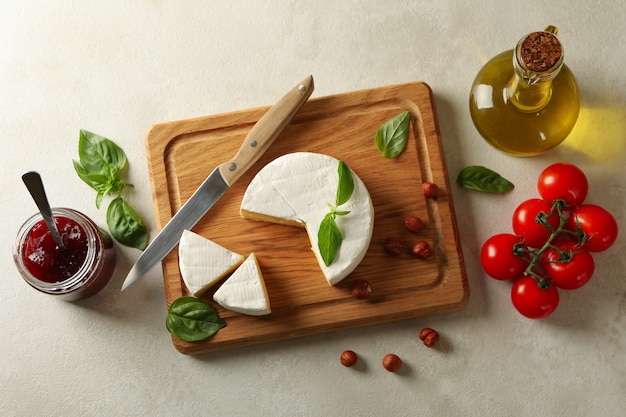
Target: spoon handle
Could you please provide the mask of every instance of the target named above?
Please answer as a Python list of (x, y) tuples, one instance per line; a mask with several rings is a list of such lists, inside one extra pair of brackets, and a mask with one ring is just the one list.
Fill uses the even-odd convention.
[(35, 202), (44, 220), (50, 231), (55, 242), (61, 250), (65, 249), (61, 236), (53, 217), (51, 208), (48, 201), (40, 174), (36, 172), (33, 171), (25, 173), (22, 177), (23, 181)]

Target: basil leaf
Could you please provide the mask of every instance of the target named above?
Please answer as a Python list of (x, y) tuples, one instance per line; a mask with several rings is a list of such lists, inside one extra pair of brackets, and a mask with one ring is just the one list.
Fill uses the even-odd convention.
[(107, 178), (107, 182), (112, 189), (111, 193), (115, 192), (120, 191), (127, 186), (132, 186), (132, 184), (128, 184), (122, 179), (120, 175), (120, 171), (115, 167), (110, 165), (104, 165), (102, 174)]
[(106, 174), (105, 169), (109, 169), (112, 173), (116, 174), (124, 169), (127, 164), (127, 159), (123, 150), (110, 140), (94, 133), (83, 130), (80, 130), (79, 143), (79, 153), (80, 163), (87, 173), (94, 174)]
[(343, 240), (343, 236), (341, 231), (335, 221), (336, 216), (343, 216), (348, 215), (351, 211), (341, 210), (343, 211), (336, 210), (339, 206), (346, 203), (352, 196), (354, 189), (354, 180), (351, 170), (343, 161), (339, 161), (338, 170), (338, 184), (335, 204), (334, 206), (328, 203), (329, 211), (321, 222), (318, 232), (318, 247), (322, 258), (326, 266), (329, 266), (335, 259), (338, 253)]
[(333, 262), (337, 255), (343, 239), (343, 236), (334, 219), (333, 213), (328, 213), (321, 223), (318, 233), (318, 247), (323, 260), (326, 266), (329, 266)]
[(118, 173), (113, 171), (110, 166), (104, 165), (102, 173), (88, 173), (85, 169), (79, 162), (73, 161), (74, 168), (81, 180), (98, 192), (96, 199), (96, 206), (98, 209), (104, 196), (121, 192), (125, 187), (130, 185), (118, 176)]
[(92, 188), (97, 191), (107, 182), (107, 178), (105, 175), (98, 173), (91, 173), (87, 172), (83, 166), (77, 161), (73, 161), (74, 168), (80, 179)]
[(103, 199), (105, 195), (105, 191), (101, 190), (103, 191), (98, 191), (97, 195), (96, 196), (96, 202), (95, 202), (97, 210), (98, 209), (100, 209), (102, 202)]
[(350, 198), (353, 192), (354, 188), (354, 182), (351, 171), (347, 165), (343, 161), (339, 161), (338, 172), (339, 177), (338, 186), (335, 205), (339, 206), (346, 203)]
[(513, 184), (499, 174), (489, 169), (482, 166), (466, 166), (459, 174), (457, 178), (457, 184), (462, 187), (468, 189), (482, 192), (495, 193), (502, 193), (510, 190), (514, 188)]
[(142, 250), (147, 246), (148, 240), (148, 234), (147, 229), (143, 224), (141, 219), (131, 206), (121, 197), (116, 197), (109, 205), (107, 212), (107, 224), (110, 231), (114, 238), (122, 244)]
[(169, 332), (181, 340), (193, 342), (203, 340), (215, 334), (219, 329), (223, 328), (226, 324), (220, 317), (216, 309), (209, 304), (197, 298), (190, 296), (184, 296), (175, 300), (170, 306), (166, 320), (166, 327)]
[(401, 154), (405, 148), (408, 140), (410, 120), (410, 113), (406, 111), (384, 123), (377, 131), (375, 137), (375, 144), (378, 150), (382, 153), (385, 158), (394, 158)]

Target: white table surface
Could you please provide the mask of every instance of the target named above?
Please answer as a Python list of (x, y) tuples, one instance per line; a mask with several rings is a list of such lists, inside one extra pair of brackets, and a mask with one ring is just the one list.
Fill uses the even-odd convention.
[[(626, 39), (623, 28), (626, 6), (623, 1), (376, 1), (82, 1), (0, 0), (0, 115), (2, 215), (0, 219), (0, 271), (2, 280), (0, 358), (0, 414), (6, 416), (195, 416), (623, 416), (626, 408), (626, 284), (625, 275), (626, 131)], [(139, 252), (118, 245), (118, 267), (112, 283), (98, 296), (81, 302), (68, 303), (37, 293), (19, 279), (10, 251), (18, 226), (36, 209), (19, 176), (30, 169), (41, 172), (53, 205), (77, 208), (104, 226), (105, 211), (95, 209), (95, 194), (74, 173), (79, 129), (86, 129), (113, 139), (127, 152), (133, 189), (128, 195), (154, 234), (155, 224), (143, 138), (152, 124), (268, 105), (308, 74), (315, 75), (315, 97), (412, 81), (426, 81), (434, 91), (449, 174), (453, 179), (465, 165), (486, 165), (516, 183), (515, 191), (503, 196), (484, 195), (452, 187), (471, 292), (469, 305), (462, 311), (192, 357), (177, 353), (164, 326), (166, 307), (160, 268), (123, 294), (118, 289)], [(612, 250), (596, 255), (596, 275), (586, 287), (563, 295), (558, 310), (548, 320), (526, 320), (511, 307), (507, 285), (485, 277), (477, 257), (482, 242), (492, 234), (510, 230), (510, 216), (519, 202), (536, 195), (535, 180), (542, 168), (561, 160), (579, 164), (590, 180), (589, 200), (612, 211), (623, 230)], [(488, 58), (515, 45), (522, 35), (556, 24), (568, 64), (579, 82), (583, 102), (579, 122), (569, 139), (555, 150), (534, 158), (514, 158), (490, 148), (473, 127), (468, 109), (468, 92), (475, 74)], [(438, 349), (424, 348), (415, 335), (425, 325), (438, 329), (443, 339)], [(392, 351), (404, 359), (404, 371), (391, 375), (379, 365), (383, 356)], [(360, 353), (362, 367), (345, 369), (337, 359), (345, 348)]]

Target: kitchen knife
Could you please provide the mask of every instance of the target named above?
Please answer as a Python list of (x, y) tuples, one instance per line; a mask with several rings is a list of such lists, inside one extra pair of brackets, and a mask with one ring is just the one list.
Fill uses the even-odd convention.
[(208, 211), (241, 175), (249, 169), (269, 147), (280, 134), (308, 99), (314, 88), (313, 77), (309, 76), (291, 90), (266, 112), (251, 129), (234, 158), (216, 167), (213, 171), (180, 209), (163, 228), (139, 257), (127, 276), (122, 287), (123, 291), (144, 276), (152, 267), (158, 263), (179, 243), (183, 230), (192, 228)]

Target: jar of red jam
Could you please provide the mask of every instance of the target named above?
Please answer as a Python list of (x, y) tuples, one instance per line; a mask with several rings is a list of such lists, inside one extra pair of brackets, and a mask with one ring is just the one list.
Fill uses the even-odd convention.
[(116, 259), (114, 244), (110, 236), (85, 215), (75, 210), (66, 208), (53, 208), (52, 213), (63, 240), (65, 248), (61, 250), (53, 238), (41, 215), (37, 214), (28, 219), (20, 228), (13, 249), (13, 256), (17, 267), (24, 280), (34, 288), (44, 293), (56, 296), (60, 299), (71, 301), (86, 298), (96, 294), (108, 284), (114, 272)]

